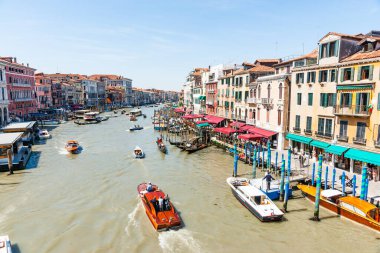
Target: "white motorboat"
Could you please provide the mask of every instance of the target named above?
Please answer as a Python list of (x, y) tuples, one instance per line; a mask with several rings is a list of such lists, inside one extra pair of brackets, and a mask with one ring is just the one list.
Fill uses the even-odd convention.
[[(258, 178), (254, 179), (250, 179), (249, 181), (250, 185), (251, 185), (259, 189), (265, 193), (271, 200), (278, 200), (280, 197), (280, 181), (278, 180), (273, 180), (271, 183), (270, 188), (268, 191), (266, 181), (261, 178)], [(289, 192), (289, 197), (293, 196), (292, 195), (292, 189), (290, 185), (289, 184), (288, 194)]]
[(284, 214), (270, 199), (267, 195), (257, 188), (249, 184), (249, 180), (245, 178), (230, 177), (226, 179), (229, 186), (230, 186), (233, 194), (243, 205), (261, 221), (281, 221)]
[(137, 117), (138, 116), (142, 116), (142, 110), (138, 108), (138, 109), (131, 110), (129, 114)]
[(8, 235), (3, 235), (5, 236), (0, 236), (0, 253), (11, 253), (12, 251), (11, 247), (11, 243)]
[(135, 157), (135, 158), (140, 159), (141, 159), (145, 158), (145, 154), (141, 148), (137, 146), (136, 146), (133, 153)]
[(40, 139), (49, 139), (51, 136), (49, 132), (47, 132), (49, 131), (45, 129), (41, 129), (38, 133), (39, 140)]

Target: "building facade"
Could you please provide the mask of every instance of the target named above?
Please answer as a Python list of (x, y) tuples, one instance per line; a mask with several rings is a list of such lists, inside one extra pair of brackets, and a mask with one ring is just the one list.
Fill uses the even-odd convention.
[(2, 126), (6, 124), (8, 122), (9, 118), (9, 112), (8, 107), (9, 103), (7, 89), (6, 74), (6, 63), (5, 63), (0, 60), (0, 87), (1, 91), (0, 102), (0, 125)]
[(37, 73), (35, 76), (35, 87), (37, 99), (37, 108), (40, 109), (46, 109), (51, 107), (52, 105), (52, 90), (51, 92), (52, 86), (52, 80), (48, 77), (46, 76), (42, 73)]

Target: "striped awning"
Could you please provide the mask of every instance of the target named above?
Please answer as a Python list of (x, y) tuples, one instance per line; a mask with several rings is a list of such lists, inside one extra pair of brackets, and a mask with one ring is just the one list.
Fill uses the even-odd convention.
[(339, 85), (337, 86), (337, 90), (356, 90), (369, 89), (373, 89), (373, 85), (371, 84), (366, 84), (364, 85)]
[(332, 145), (330, 146), (329, 147), (325, 149), (325, 152), (337, 155), (341, 155), (350, 148), (336, 145)]
[(310, 144), (310, 145), (318, 148), (325, 149), (331, 145), (328, 143), (316, 140), (313, 140)]
[(303, 143), (307, 144), (311, 144), (309, 143), (314, 139), (307, 137), (303, 136), (290, 133), (289, 132), (286, 136), (286, 138), (294, 141)]

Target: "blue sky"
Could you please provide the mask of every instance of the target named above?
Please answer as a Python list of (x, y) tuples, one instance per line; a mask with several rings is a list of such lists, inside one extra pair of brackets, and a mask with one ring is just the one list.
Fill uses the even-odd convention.
[(83, 74), (104, 73), (120, 74), (133, 79), (133, 86), (180, 90), (188, 72), (195, 67), (204, 67), (221, 63), (238, 63), (263, 58), (283, 57), (307, 53), (316, 47), (317, 40), (330, 31), (355, 34), (376, 29), (380, 30), (380, 0), (282, 1), (256, 0), (149, 0), (103, 1), (93, 0), (36, 0), (32, 1), (0, 0), (0, 56), (16, 56), (19, 62), (30, 63), (32, 67), (47, 73), (79, 73)]

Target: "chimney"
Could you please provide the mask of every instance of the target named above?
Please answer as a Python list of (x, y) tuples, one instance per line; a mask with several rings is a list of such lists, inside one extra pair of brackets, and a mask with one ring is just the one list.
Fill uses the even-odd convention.
[(29, 63), (27, 63), (27, 67), (29, 67)]
[(14, 63), (17, 63), (17, 59), (18, 58), (14, 57)]
[(209, 71), (210, 69), (210, 64), (208, 67)]

